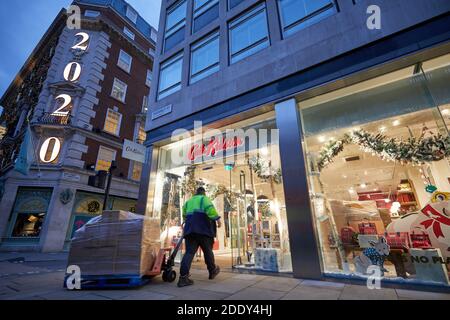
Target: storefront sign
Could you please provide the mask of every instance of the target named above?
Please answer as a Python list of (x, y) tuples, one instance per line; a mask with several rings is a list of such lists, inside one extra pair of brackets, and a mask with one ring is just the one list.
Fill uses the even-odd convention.
[(153, 112), (152, 113), (152, 120), (155, 120), (159, 118), (172, 112), (172, 104), (165, 106), (156, 110)]
[(188, 159), (192, 161), (202, 157), (214, 157), (216, 153), (222, 151), (231, 150), (241, 146), (243, 146), (244, 142), (241, 138), (237, 137), (229, 138), (215, 139), (211, 140), (208, 144), (194, 144), (191, 148), (188, 153)]
[(145, 156), (146, 150), (145, 146), (142, 145), (126, 139), (124, 141), (122, 156), (124, 158), (143, 163), (145, 163)]

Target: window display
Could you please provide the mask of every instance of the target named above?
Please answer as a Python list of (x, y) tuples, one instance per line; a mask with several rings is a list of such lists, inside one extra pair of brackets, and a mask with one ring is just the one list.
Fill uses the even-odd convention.
[(300, 102), (299, 103), (303, 124), (311, 200), (314, 211), (320, 249), (325, 273), (338, 276), (342, 274), (364, 277), (370, 274), (369, 266), (379, 266), (382, 276), (398, 281), (436, 283), (449, 285), (450, 255), (450, 153), (449, 119), (450, 93), (448, 86), (450, 79), (450, 55), (448, 55)]
[[(163, 146), (158, 151), (158, 167), (154, 181), (153, 196), (153, 217), (161, 217), (161, 239), (165, 246), (174, 246), (180, 235), (181, 225), (183, 221), (180, 209), (193, 194), (198, 187), (203, 186), (223, 220), (223, 225), (218, 230), (214, 248), (216, 258), (218, 265), (264, 270), (276, 272), (287, 272), (292, 271), (280, 158), (278, 146), (278, 138), (273, 111), (260, 116), (217, 129), (224, 137), (204, 138), (202, 142), (186, 139)], [(229, 130), (242, 129), (245, 137), (228, 138)], [(182, 165), (174, 161), (181, 153), (186, 161)], [(256, 144), (250, 141), (253, 136), (257, 139)]]

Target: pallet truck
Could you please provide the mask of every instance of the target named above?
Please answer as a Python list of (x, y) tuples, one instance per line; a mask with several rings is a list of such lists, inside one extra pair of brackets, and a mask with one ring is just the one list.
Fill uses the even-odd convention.
[(146, 273), (146, 276), (154, 277), (160, 275), (162, 272), (162, 277), (163, 281), (171, 283), (171, 282), (175, 281), (177, 274), (173, 268), (175, 264), (175, 258), (181, 246), (185, 236), (181, 236), (177, 244), (174, 249), (168, 248), (160, 249), (152, 269)]

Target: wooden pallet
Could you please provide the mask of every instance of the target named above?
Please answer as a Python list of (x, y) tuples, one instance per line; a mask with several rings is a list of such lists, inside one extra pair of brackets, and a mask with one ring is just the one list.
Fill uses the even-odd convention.
[[(82, 276), (81, 285), (81, 289), (116, 289), (123, 288), (121, 289), (141, 287), (145, 285), (150, 281), (150, 277), (143, 277), (139, 275), (110, 275), (100, 276), (94, 275), (96, 276)], [(66, 287), (66, 278), (64, 282), (64, 287)]]

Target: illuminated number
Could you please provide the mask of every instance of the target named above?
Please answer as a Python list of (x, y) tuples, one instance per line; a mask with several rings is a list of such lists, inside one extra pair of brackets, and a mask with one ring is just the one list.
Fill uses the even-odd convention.
[(81, 74), (82, 69), (80, 64), (76, 62), (72, 62), (68, 64), (67, 65), (64, 70), (64, 79), (67, 81), (74, 82), (78, 80)]
[(79, 42), (71, 48), (73, 49), (76, 50), (78, 50), (76, 49), (84, 51), (87, 50), (89, 42), (89, 38), (90, 38), (88, 34), (83, 32), (79, 32), (81, 33), (78, 33), (74, 36), (80, 37), (82, 38), (80, 42)]
[(56, 100), (63, 99), (64, 101), (62, 105), (56, 110), (52, 113), (52, 115), (57, 116), (66, 116), (69, 114), (70, 110), (70, 109), (67, 111), (63, 111), (65, 108), (71, 106), (72, 99), (69, 95), (65, 94), (62, 94), (58, 96), (57, 95)]
[(59, 139), (55, 137), (51, 137), (44, 141), (44, 142), (41, 147), (40, 152), (40, 160), (45, 163), (50, 163), (56, 160), (60, 152), (61, 147), (61, 143)]

